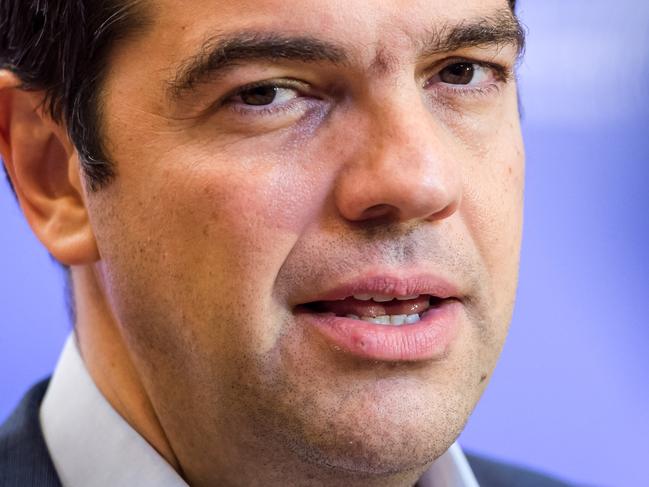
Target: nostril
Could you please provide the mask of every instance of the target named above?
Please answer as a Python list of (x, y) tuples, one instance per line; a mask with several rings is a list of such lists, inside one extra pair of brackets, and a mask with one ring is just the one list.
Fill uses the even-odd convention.
[(363, 211), (362, 218), (365, 219), (372, 219), (390, 217), (394, 216), (398, 213), (398, 209), (392, 205), (386, 204), (378, 204), (368, 208)]
[(429, 215), (427, 219), (432, 221), (437, 220), (442, 220), (447, 218), (454, 214), (458, 209), (460, 203), (460, 199), (458, 198), (448, 202), (450, 203), (436, 212)]

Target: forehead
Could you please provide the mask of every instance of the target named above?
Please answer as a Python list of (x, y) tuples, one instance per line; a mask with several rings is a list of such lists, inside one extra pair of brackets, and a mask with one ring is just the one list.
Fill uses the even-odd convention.
[(151, 51), (164, 51), (167, 61), (178, 61), (211, 37), (224, 36), (231, 32), (246, 30), (279, 32), (288, 34), (313, 35), (346, 44), (370, 55), (380, 51), (386, 54), (413, 47), (420, 40), (448, 25), (456, 25), (464, 20), (488, 16), (508, 8), (508, 0), (410, 0), (346, 0), (342, 1), (298, 0), (288, 2), (284, 0), (194, 0), (189, 2), (181, 0), (160, 0), (146, 6), (151, 21), (145, 35), (138, 39)]
[(324, 2), (320, 0), (296, 0), (289, 2), (282, 0), (194, 0), (189, 2), (181, 0), (160, 0), (149, 6), (160, 27), (165, 28), (180, 26), (184, 29), (199, 30), (201, 26), (211, 26), (218, 24), (225, 28), (229, 26), (238, 27), (254, 27), (262, 23), (287, 28), (314, 28), (320, 30), (337, 29), (349, 29), (350, 33), (360, 30), (367, 33), (363, 27), (370, 25), (411, 27), (416, 28), (419, 23), (435, 19), (441, 21), (445, 19), (458, 20), (470, 16), (489, 12), (499, 8), (505, 8), (509, 3), (505, 0), (464, 0), (460, 2), (452, 0), (337, 0)]

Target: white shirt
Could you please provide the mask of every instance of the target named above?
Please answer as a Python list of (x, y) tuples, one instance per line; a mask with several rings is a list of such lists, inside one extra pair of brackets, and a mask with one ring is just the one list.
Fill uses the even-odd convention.
[[(130, 486), (183, 487), (188, 485), (156, 450), (125, 421), (112, 407), (96, 387), (84, 364), (73, 334), (67, 340), (41, 406), (40, 419), (45, 441), (57, 472), (64, 487), (107, 487)], [(458, 445), (454, 444), (447, 452), (434, 462), (418, 483), (418, 487), (479, 487), (466, 458)]]

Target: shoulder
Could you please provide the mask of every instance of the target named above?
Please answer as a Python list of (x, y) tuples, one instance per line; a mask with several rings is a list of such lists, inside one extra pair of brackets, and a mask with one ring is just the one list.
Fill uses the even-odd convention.
[(48, 452), (40, 426), (39, 417), (40, 405), (47, 389), (49, 381), (45, 380), (35, 385), (24, 397), (12, 414), (0, 427), (0, 487), (35, 486), (60, 487), (60, 483)]
[(518, 465), (506, 463), (469, 453), (466, 454), (467, 459), (481, 487), (571, 487), (571, 484), (565, 482), (554, 477), (525, 468)]

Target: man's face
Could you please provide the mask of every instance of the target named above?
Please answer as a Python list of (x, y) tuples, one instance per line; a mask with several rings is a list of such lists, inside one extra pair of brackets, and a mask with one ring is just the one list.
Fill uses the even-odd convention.
[[(506, 334), (514, 300), (522, 217), (523, 153), (513, 72), (517, 45), (506, 41), (475, 46), (465, 38), (507, 28), (505, 0), (347, 1), (218, 0), (161, 0), (150, 6), (151, 22), (146, 31), (117, 45), (110, 59), (102, 104), (103, 134), (119, 176), (106, 189), (88, 195), (90, 214), (102, 258), (97, 269), (116, 320), (164, 430), (187, 476), (199, 482), (218, 470), (225, 479), (231, 459), (260, 454), (264, 448), (333, 470), (379, 475), (421, 469), (447, 449), (460, 432), (490, 376)], [(361, 318), (406, 314), (419, 323), (385, 326)], [(188, 69), (206, 59), (214, 47), (210, 69)], [(465, 30), (480, 21), (488, 28)]]

